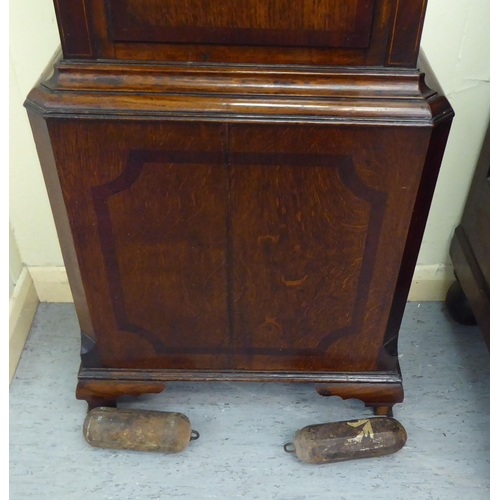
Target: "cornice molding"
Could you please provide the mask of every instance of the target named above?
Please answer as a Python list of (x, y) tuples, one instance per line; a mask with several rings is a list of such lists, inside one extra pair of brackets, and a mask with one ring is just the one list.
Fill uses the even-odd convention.
[(101, 119), (116, 117), (132, 119), (164, 119), (242, 121), (265, 121), (311, 123), (329, 122), (425, 126), (432, 125), (451, 116), (453, 112), (447, 100), (426, 86), (424, 74), (414, 70), (397, 70), (346, 68), (340, 69), (279, 66), (215, 65), (166, 64), (158, 65), (101, 63), (86, 63), (59, 61), (54, 65), (54, 71), (29, 94), (25, 105), (46, 116), (60, 116)]

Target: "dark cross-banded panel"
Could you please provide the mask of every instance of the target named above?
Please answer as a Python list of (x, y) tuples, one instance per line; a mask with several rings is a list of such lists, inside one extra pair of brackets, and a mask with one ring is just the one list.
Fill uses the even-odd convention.
[(227, 329), (225, 268), (226, 264), (226, 211), (227, 173), (223, 166), (223, 153), (198, 152), (132, 151), (126, 168), (120, 176), (106, 184), (92, 188), (100, 235), (102, 252), (105, 259), (115, 315), (119, 328), (136, 334), (148, 340), (158, 353), (195, 352), (211, 352), (228, 341)]
[(50, 120), (49, 128), (54, 144), (54, 154), (100, 356), (104, 367), (209, 370), (361, 371), (375, 368), (384, 337), (427, 140), (428, 131), (409, 128), (227, 124), (193, 124), (177, 122), (70, 120)]
[(326, 47), (363, 48), (369, 45), (375, 0), (258, 0), (239, 2), (232, 0), (220, 0), (209, 2), (201, 0), (108, 0), (111, 16), (114, 40), (126, 42), (200, 43), (205, 44), (260, 45)]
[(282, 356), (321, 356), (335, 340), (360, 331), (374, 264), (374, 253), (370, 250), (376, 246), (384, 211), (385, 193), (370, 189), (356, 175), (351, 157), (339, 155), (248, 154), (236, 153), (231, 158), (232, 171), (231, 202), (233, 209), (234, 305), (235, 343), (241, 353)]

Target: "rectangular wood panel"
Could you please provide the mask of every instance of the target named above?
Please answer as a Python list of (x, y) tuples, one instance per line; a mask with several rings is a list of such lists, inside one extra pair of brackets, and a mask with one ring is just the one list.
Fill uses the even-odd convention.
[(300, 46), (320, 47), (363, 48), (369, 45), (375, 0), (257, 0), (245, 2), (237, 2), (230, 0), (207, 1), (201, 0), (108, 0), (114, 40), (124, 42), (148, 42), (253, 45)]
[(152, 122), (122, 123), (91, 121), (59, 120), (49, 125), (57, 166), (99, 352), (104, 367), (220, 370), (361, 371), (375, 368), (385, 332), (411, 214), (420, 171), (427, 131), (370, 127), (193, 124)]
[(64, 54), (65, 58), (91, 58), (137, 60), (241, 63), (254, 64), (286, 64), (415, 67), (427, 0), (252, 0), (237, 2), (226, 0), (78, 0), (72, 2), (54, 1)]

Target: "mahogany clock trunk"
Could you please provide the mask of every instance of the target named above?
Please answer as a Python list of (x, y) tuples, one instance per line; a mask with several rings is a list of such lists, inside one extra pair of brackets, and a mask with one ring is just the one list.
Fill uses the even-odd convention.
[(426, 62), (416, 60), (425, 7), (425, 1), (359, 0), (281, 1), (259, 0), (245, 2), (178, 0), (81, 0), (77, 2), (55, 0), (63, 51), (28, 97), (27, 105), (82, 331), (82, 356), (77, 395), (91, 406), (114, 404), (119, 396), (161, 391), (167, 382), (185, 380), (283, 381), (312, 383), (320, 394), (359, 398), (385, 414), (404, 397), (397, 353), (398, 332), (453, 113), (446, 99), (425, 84)]

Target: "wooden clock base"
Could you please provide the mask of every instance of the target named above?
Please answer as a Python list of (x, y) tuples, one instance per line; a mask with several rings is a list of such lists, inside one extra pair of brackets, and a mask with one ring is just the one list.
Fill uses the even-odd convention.
[(230, 0), (199, 3), (188, 0), (79, 0), (55, 3), (63, 54), (51, 63), (46, 74), (27, 97), (27, 107), (82, 333), (82, 353), (76, 396), (92, 406), (114, 406), (119, 396), (161, 392), (166, 384), (182, 381), (290, 382), (310, 383), (320, 395), (359, 399), (380, 414), (391, 414), (393, 405), (404, 400), (397, 348), (398, 334), (453, 114), (451, 106), (432, 81), (432, 72), (424, 59), (417, 61), (427, 0), (249, 0), (236, 10)]
[(392, 406), (404, 399), (397, 352), (398, 333), (453, 113), (447, 100), (426, 85), (422, 71), (407, 69), (354, 69), (184, 65), (96, 64), (58, 61), (52, 74), (31, 92), (27, 105), (82, 330), (82, 361), (76, 395), (91, 407), (115, 405), (119, 396), (161, 392), (167, 383), (182, 381), (308, 382), (322, 395), (359, 399), (380, 414), (391, 414)]
[[(403, 401), (403, 391), (401, 379), (394, 375), (377, 373), (369, 374), (337, 374), (337, 382), (320, 382), (322, 378), (326, 380), (327, 376), (296, 374), (276, 374), (256, 373), (238, 374), (232, 373), (222, 374), (207, 373), (189, 374), (180, 372), (176, 375), (171, 373), (155, 374), (151, 372), (142, 374), (126, 373), (130, 379), (119, 379), (120, 373), (105, 374), (101, 371), (81, 370), (76, 393), (78, 399), (87, 401), (89, 411), (96, 407), (103, 406), (117, 406), (117, 399), (121, 396), (137, 396), (148, 393), (156, 394), (163, 391), (167, 383), (183, 380), (192, 381), (247, 381), (260, 382), (264, 381), (285, 382), (310, 382), (320, 396), (339, 396), (345, 399), (355, 398), (364, 402), (367, 407), (373, 407), (376, 415), (383, 415), (392, 416), (392, 406)], [(141, 379), (131, 377), (143, 375)], [(114, 378), (100, 378), (106, 376)]]

